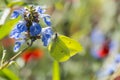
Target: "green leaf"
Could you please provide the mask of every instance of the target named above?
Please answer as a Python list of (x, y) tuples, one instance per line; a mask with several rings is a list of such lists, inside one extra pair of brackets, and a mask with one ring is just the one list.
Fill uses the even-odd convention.
[(8, 35), (12, 29), (15, 24), (17, 24), (17, 23), (20, 19), (20, 17), (19, 17), (15, 19), (12, 19), (6, 22), (4, 25), (0, 26), (0, 39), (1, 39)]
[(58, 37), (56, 37), (53, 43), (49, 46), (50, 54), (54, 59), (60, 62), (63, 62), (69, 59), (70, 56), (70, 52), (66, 45), (62, 42), (64, 41), (60, 41), (62, 40)]
[(14, 1), (12, 2), (11, 2), (6, 6), (11, 7), (17, 5), (18, 6), (19, 5), (20, 6), (24, 4), (24, 2), (22, 1)]
[(83, 50), (83, 48), (80, 44), (80, 43), (68, 37), (61, 35), (59, 36), (58, 36), (54, 39), (53, 43), (49, 46), (50, 53), (53, 58), (58, 61), (61, 62), (67, 61), (70, 57), (78, 53), (78, 52), (82, 52)]
[(82, 52), (83, 50), (83, 49), (82, 45), (78, 42), (68, 37), (62, 35), (58, 37), (64, 42), (64, 43), (68, 48), (70, 51), (70, 56), (72, 56), (79, 52)]
[(60, 72), (59, 63), (56, 61), (54, 61), (53, 64), (53, 75), (52, 73), (53, 77), (53, 80), (60, 80)]
[(6, 68), (2, 70), (0, 70), (0, 76), (6, 78), (8, 80), (20, 80), (19, 77), (10, 70)]

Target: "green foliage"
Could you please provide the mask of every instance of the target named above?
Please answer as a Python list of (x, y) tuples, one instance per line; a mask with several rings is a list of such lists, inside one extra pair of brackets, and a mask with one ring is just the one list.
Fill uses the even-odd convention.
[(11, 7), (12, 7), (16, 5), (18, 6), (19, 5), (20, 6), (24, 4), (24, 2), (22, 1), (15, 1), (11, 2), (6, 6)]
[(16, 18), (18, 19), (12, 19), (6, 22), (4, 25), (0, 26), (0, 31), (1, 35), (0, 33), (0, 39), (1, 39), (8, 35), (12, 29), (15, 24), (20, 20), (20, 17)]
[(53, 58), (58, 61), (61, 62), (67, 61), (69, 58), (79, 52), (82, 52), (83, 50), (83, 49), (79, 42), (77, 42), (74, 40), (65, 36), (61, 35), (60, 36), (56, 36), (55, 40), (54, 41), (49, 47), (50, 53)]
[(13, 73), (13, 72), (6, 68), (2, 70), (0, 70), (0, 77), (5, 78), (5, 80), (20, 80), (17, 75)]

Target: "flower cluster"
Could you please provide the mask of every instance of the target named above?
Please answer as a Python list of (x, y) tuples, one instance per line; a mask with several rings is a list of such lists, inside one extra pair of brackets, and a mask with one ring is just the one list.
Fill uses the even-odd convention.
[[(44, 12), (46, 12), (46, 11), (43, 7), (39, 6), (32, 6), (28, 8), (24, 8), (17, 10), (16, 10), (12, 13), (11, 18), (14, 19), (18, 17), (20, 15), (24, 18), (20, 21), (18, 23), (11, 32), (10, 34), (10, 38), (14, 38), (16, 42), (15, 41), (14, 52), (17, 52), (22, 44), (26, 41), (30, 39), (31, 41), (31, 45), (36, 39), (40, 39), (40, 37), (42, 41), (44, 46), (47, 46), (49, 43), (51, 39), (53, 33), (51, 27), (51, 23), (50, 16)], [(41, 18), (47, 27), (43, 28), (42, 27), (39, 22), (40, 22), (40, 18)]]
[[(110, 62), (105, 64), (100, 70), (100, 72), (99, 70), (97, 75), (99, 78), (112, 75), (112, 73), (113, 75), (115, 71), (116, 72), (118, 70), (120, 61), (120, 54), (114, 54), (114, 56), (112, 57)], [(112, 58), (113, 58), (113, 59), (112, 60)]]

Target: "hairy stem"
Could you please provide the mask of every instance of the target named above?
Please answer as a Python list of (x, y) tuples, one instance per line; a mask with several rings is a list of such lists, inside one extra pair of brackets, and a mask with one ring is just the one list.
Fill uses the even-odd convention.
[(32, 46), (33, 42), (31, 42), (31, 44), (27, 47), (12, 57), (7, 61), (3, 63), (0, 67), (0, 71), (1, 70), (5, 68), (13, 61), (17, 58), (25, 51), (30, 47)]
[(3, 50), (3, 56), (2, 54), (1, 64), (0, 64), (1, 66), (4, 62), (4, 59), (6, 54), (6, 50)]

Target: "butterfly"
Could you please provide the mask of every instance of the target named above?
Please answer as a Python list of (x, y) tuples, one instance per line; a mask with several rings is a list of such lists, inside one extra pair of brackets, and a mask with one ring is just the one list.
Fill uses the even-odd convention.
[(81, 44), (73, 39), (70, 38), (63, 35), (57, 35), (54, 39), (53, 41), (49, 46), (50, 55), (56, 60), (60, 62), (62, 62), (66, 61), (79, 52), (82, 52), (83, 50), (83, 48)]

